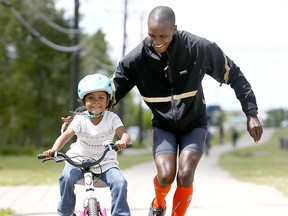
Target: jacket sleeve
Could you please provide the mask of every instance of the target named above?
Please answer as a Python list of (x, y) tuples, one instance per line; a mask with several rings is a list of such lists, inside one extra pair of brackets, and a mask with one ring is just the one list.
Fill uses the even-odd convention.
[(242, 108), (243, 112), (247, 115), (256, 115), (258, 109), (257, 105), (256, 98), (250, 84), (243, 74), (238, 66), (230, 59), (223, 52), (215, 43), (211, 43), (210, 46), (206, 47), (206, 54), (208, 63), (208, 67), (207, 74), (211, 75), (215, 79), (222, 84), (223, 83), (230, 85), (234, 89), (236, 97), (240, 101)]
[(130, 72), (130, 68), (128, 63), (124, 63), (125, 61), (125, 59), (119, 63), (119, 64), (116, 70), (112, 76), (111, 75), (111, 80), (113, 87), (113, 106), (117, 104), (135, 85), (135, 84), (129, 72)]

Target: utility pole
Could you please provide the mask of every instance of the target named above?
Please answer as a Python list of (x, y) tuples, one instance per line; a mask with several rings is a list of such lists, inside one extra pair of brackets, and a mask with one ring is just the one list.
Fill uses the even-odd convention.
[(123, 58), (125, 55), (126, 50), (127, 38), (127, 10), (128, 0), (123, 0), (125, 1), (124, 4), (124, 13), (123, 28), (123, 41), (122, 56)]
[[(74, 110), (78, 107), (77, 99), (78, 97), (77, 91), (79, 72), (79, 56), (80, 50), (76, 51), (73, 51), (72, 56), (72, 60), (71, 79), (71, 94), (72, 92), (71, 99), (71, 109)], [(74, 29), (79, 29), (79, 9), (80, 5), (79, 0), (74, 0)], [(72, 41), (75, 46), (79, 44), (79, 33), (77, 33), (73, 35), (73, 37)]]
[[(127, 39), (127, 32), (126, 28), (127, 22), (127, 8), (128, 0), (124, 0), (124, 12), (123, 29), (123, 42), (122, 53), (122, 57), (124, 57), (125, 56)], [(122, 98), (119, 103), (119, 116), (125, 123), (125, 117), (124, 119), (125, 113), (125, 103), (124, 98)]]
[[(143, 136), (142, 138), (143, 130), (143, 115), (142, 98), (140, 94), (139, 103), (139, 109), (138, 118), (139, 132), (140, 134), (138, 140), (138, 141), (141, 146), (143, 143)], [(143, 10), (140, 14), (140, 43), (143, 39), (143, 23), (144, 17), (144, 13)]]

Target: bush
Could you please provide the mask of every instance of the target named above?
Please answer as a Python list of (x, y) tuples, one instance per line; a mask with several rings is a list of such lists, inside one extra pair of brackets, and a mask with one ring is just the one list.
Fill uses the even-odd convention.
[(0, 216), (9, 216), (13, 215), (13, 210), (11, 209), (0, 209)]
[(0, 155), (31, 155), (35, 154), (36, 150), (35, 147), (29, 146), (17, 147), (19, 146), (2, 146), (0, 149)]

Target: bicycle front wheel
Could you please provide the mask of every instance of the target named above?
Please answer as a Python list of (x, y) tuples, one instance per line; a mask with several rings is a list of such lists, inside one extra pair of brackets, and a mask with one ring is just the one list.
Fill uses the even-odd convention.
[(98, 209), (97, 208), (97, 200), (95, 198), (91, 198), (89, 199), (88, 200), (88, 216), (100, 216), (99, 213)]

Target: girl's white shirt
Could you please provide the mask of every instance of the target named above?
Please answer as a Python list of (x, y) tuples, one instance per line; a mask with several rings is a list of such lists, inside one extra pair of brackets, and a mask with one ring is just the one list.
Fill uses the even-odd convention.
[[(70, 156), (83, 155), (93, 157), (97, 159), (101, 154), (104, 150), (103, 143), (108, 140), (113, 141), (116, 131), (117, 127), (124, 126), (119, 116), (114, 113), (106, 110), (102, 119), (97, 126), (93, 124), (88, 116), (88, 111), (86, 111), (82, 114), (87, 114), (87, 115), (78, 115), (74, 116), (73, 120), (68, 128), (72, 129), (76, 133), (77, 139), (75, 143), (71, 144), (70, 148), (67, 153)], [(117, 152), (112, 150), (107, 153), (103, 161), (100, 163), (101, 169), (97, 165), (91, 168), (93, 172), (97, 174), (101, 173), (102, 168), (102, 173), (113, 167), (118, 167)]]

